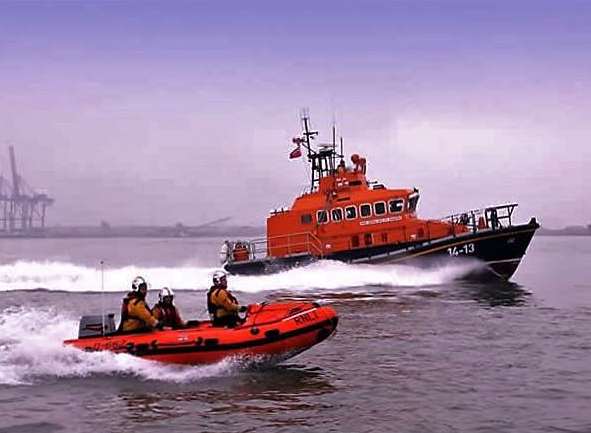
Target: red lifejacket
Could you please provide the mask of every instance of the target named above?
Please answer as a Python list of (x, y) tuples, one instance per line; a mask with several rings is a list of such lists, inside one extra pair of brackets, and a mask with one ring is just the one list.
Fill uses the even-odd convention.
[(486, 228), (486, 224), (485, 219), (481, 216), (480, 215), (478, 222), (478, 229), (482, 229)]
[(159, 321), (165, 326), (175, 327), (181, 325), (181, 320), (177, 310), (175, 306), (170, 304), (165, 304), (160, 302), (154, 306), (154, 312), (157, 316)]

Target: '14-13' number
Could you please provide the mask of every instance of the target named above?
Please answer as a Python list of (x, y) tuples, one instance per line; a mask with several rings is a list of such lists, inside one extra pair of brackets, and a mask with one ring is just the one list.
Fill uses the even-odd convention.
[(475, 252), (475, 247), (473, 243), (469, 243), (459, 247), (456, 246), (454, 247), (447, 248), (447, 251), (450, 256), (468, 255), (476, 253)]

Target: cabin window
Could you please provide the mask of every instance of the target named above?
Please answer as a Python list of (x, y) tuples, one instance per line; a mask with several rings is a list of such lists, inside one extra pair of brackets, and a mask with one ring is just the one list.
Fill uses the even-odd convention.
[(417, 205), (419, 198), (419, 197), (418, 193), (416, 193), (409, 196), (408, 201), (408, 210), (410, 213), (414, 213), (416, 210)]
[(369, 204), (364, 204), (360, 205), (360, 215), (362, 218), (366, 218), (371, 216), (371, 205)]
[(312, 223), (312, 215), (310, 214), (302, 214), (300, 218), (301, 224), (308, 224)]
[(390, 213), (399, 213), (403, 211), (404, 207), (404, 199), (393, 199), (388, 202), (389, 210)]
[(382, 215), (386, 213), (386, 203), (384, 202), (378, 202), (374, 203), (374, 214), (377, 215)]
[(350, 206), (345, 208), (345, 217), (347, 220), (351, 220), (357, 218), (357, 208), (354, 206)]
[(328, 212), (325, 210), (321, 210), (317, 212), (317, 220), (318, 224), (324, 224), (328, 223)]
[(334, 208), (336, 209), (332, 209), (331, 213), (332, 221), (334, 222), (338, 222), (342, 220), (343, 218), (343, 212), (341, 208)]

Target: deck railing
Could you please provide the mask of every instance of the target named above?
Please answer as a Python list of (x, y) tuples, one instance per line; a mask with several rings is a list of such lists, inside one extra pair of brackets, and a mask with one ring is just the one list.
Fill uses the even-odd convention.
[(503, 228), (512, 226), (512, 217), (514, 210), (519, 204), (514, 203), (506, 204), (471, 210), (461, 213), (455, 214), (442, 218), (442, 220), (451, 223), (454, 229), (455, 234), (455, 226), (463, 226), (467, 227), (474, 232), (485, 229), (497, 230)]
[[(314, 233), (308, 232), (301, 232), (277, 236), (257, 238), (244, 241), (226, 241), (224, 249), (227, 261), (231, 263), (239, 261), (262, 259), (269, 256), (280, 256), (287, 257), (295, 255), (308, 254), (321, 258), (324, 254), (321, 241)], [(237, 247), (245, 249), (247, 253), (247, 257), (237, 259), (234, 253)]]
[[(226, 261), (230, 263), (263, 259), (267, 257), (290, 257), (300, 255), (310, 255), (322, 258), (325, 254), (322, 241), (313, 232), (300, 232), (276, 236), (259, 238), (243, 241), (226, 241), (221, 253), (222, 262)], [(519, 205), (512, 203), (481, 208), (447, 216), (440, 220), (450, 223), (452, 227), (449, 234), (453, 236), (464, 234), (468, 231), (475, 232), (485, 230), (495, 231), (512, 226), (512, 219), (515, 208)], [(403, 238), (407, 241), (417, 240), (431, 242), (431, 221), (427, 221), (425, 227), (421, 230), (421, 234), (407, 234), (406, 226), (402, 226)], [(349, 241), (349, 249), (381, 243), (372, 238), (370, 243), (363, 239), (361, 234), (357, 237), (357, 242), (353, 245), (352, 237)], [(432, 220), (433, 224), (438, 220)]]

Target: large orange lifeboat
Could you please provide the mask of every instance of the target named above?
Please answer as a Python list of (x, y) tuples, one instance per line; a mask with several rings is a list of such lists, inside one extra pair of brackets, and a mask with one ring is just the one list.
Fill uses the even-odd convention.
[(330, 307), (307, 302), (284, 302), (286, 303), (255, 304), (248, 307), (244, 322), (235, 328), (213, 327), (211, 322), (190, 322), (188, 327), (180, 329), (156, 331), (128, 334), (114, 332), (113, 315), (109, 315), (106, 321), (99, 316), (82, 317), (79, 338), (65, 341), (64, 344), (88, 351), (110, 351), (116, 353), (128, 353), (145, 359), (168, 363), (197, 365), (214, 363), (227, 358), (235, 358), (257, 362), (278, 362), (294, 356), (326, 339), (335, 331), (338, 321), (337, 313)]
[(272, 211), (267, 220), (267, 233), (265, 238), (248, 241), (226, 242), (225, 250), (239, 252), (244, 248), (250, 253), (222, 254), (226, 271), (237, 274), (267, 273), (324, 259), (338, 260), (351, 263), (403, 263), (411, 261), (425, 263), (444, 260), (477, 259), (487, 265), (482, 269), (495, 276), (507, 279), (513, 275), (539, 225), (534, 217), (526, 224), (513, 224), (513, 214), (517, 204), (513, 203), (468, 210), (440, 219), (424, 219), (417, 216), (419, 193), (417, 188), (387, 188), (384, 184), (367, 180), (367, 159), (355, 153), (350, 157), (351, 165), (346, 164), (341, 143), (338, 153), (334, 129), (332, 143), (314, 145), (318, 132), (310, 129), (309, 118), (304, 115), (302, 136), (292, 139), (297, 147), (290, 155), (290, 159), (306, 155), (310, 166), (310, 189), (295, 199), (291, 207)]

